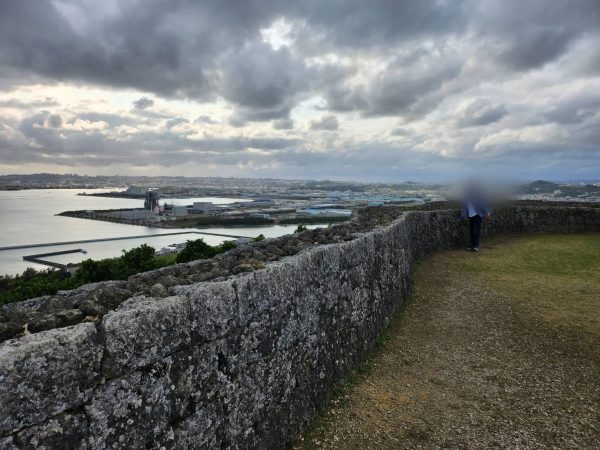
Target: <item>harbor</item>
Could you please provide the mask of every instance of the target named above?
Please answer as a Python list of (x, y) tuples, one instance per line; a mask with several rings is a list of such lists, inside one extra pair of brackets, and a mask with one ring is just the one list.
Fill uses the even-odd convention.
[[(164, 248), (202, 237), (210, 245), (218, 245), (224, 241), (244, 236), (255, 237), (262, 233), (266, 238), (276, 237), (294, 232), (296, 225), (280, 224), (256, 226), (227, 226), (180, 228), (166, 229), (95, 220), (79, 220), (59, 215), (61, 211), (72, 209), (92, 209), (97, 210), (137, 208), (141, 200), (90, 196), (78, 196), (80, 189), (32, 189), (21, 191), (0, 191), (0, 204), (4, 212), (0, 216), (0, 227), (3, 231), (0, 241), (0, 275), (16, 275), (31, 267), (44, 268), (22, 258), (33, 253), (41, 253), (45, 250), (35, 251), (36, 248), (60, 251), (82, 247), (87, 251), (87, 255), (80, 253), (63, 254), (53, 257), (51, 261), (66, 265), (77, 264), (88, 258), (95, 260), (118, 257), (122, 252), (146, 244), (156, 249), (157, 253)], [(236, 202), (241, 199), (218, 197), (198, 197), (193, 200), (223, 204)], [(113, 189), (87, 189), (87, 193), (115, 191)], [(40, 248), (38, 244), (52, 244)]]

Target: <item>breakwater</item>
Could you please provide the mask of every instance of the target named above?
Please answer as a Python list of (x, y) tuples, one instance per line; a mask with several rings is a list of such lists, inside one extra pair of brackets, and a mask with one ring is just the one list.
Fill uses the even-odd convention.
[(56, 268), (62, 269), (66, 269), (67, 265), (43, 259), (49, 257), (69, 254), (76, 253), (85, 253), (85, 249), (72, 249), (70, 250), (59, 251), (39, 254), (27, 255), (23, 256), (23, 260), (24, 260)]
[(100, 238), (80, 240), (40, 243), (34, 244), (26, 244), (0, 247), (0, 251), (32, 248), (65, 245), (100, 242), (106, 242), (124, 240), (146, 238), (163, 236), (180, 235), (191, 234), (224, 237), (234, 239), (238, 239), (242, 238), (247, 239), (251, 239), (251, 237), (241, 236), (201, 231), (186, 231), (182, 232), (175, 232), (155, 234), (150, 234), (127, 236), (121, 236), (106, 238)]
[[(201, 261), (137, 275), (126, 282), (98, 283), (52, 297), (29, 300), (2, 308), (5, 324), (66, 311), (96, 306), (105, 308), (99, 321), (90, 320), (65, 327), (47, 329), (0, 344), (0, 448), (22, 448), (42, 442), (49, 448), (63, 448), (66, 441), (74, 448), (281, 448), (305, 428), (327, 400), (338, 382), (365, 359), (379, 334), (408, 296), (410, 273), (416, 260), (431, 251), (465, 244), (466, 228), (456, 210), (403, 212), (399, 209), (392, 220), (366, 220), (367, 228), (342, 225), (297, 236), (288, 236), (237, 249), (213, 261)], [(484, 224), (483, 237), (499, 233), (532, 232), (600, 232), (600, 209), (544, 206), (498, 208), (493, 220)], [(269, 261), (278, 252), (288, 251), (297, 253)]]

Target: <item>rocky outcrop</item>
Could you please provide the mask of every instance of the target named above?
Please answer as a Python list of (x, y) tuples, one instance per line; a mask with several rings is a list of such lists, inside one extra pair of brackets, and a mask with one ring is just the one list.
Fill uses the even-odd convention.
[[(104, 307), (106, 312), (98, 322), (85, 322), (20, 337), (0, 344), (0, 448), (280, 448), (302, 431), (326, 401), (339, 380), (363, 361), (378, 336), (408, 296), (410, 273), (415, 260), (431, 250), (459, 246), (466, 240), (466, 228), (455, 211), (407, 212), (385, 226), (373, 222), (370, 230), (355, 231), (329, 243), (313, 244), (301, 245), (303, 236), (285, 237), (303, 250), (270, 263), (259, 255), (272, 241), (225, 256), (232, 270), (209, 281), (193, 278), (206, 272), (189, 270), (196, 265), (215, 263), (206, 261), (138, 275), (134, 280), (91, 286), (73, 295), (72, 310), (89, 301)], [(485, 223), (483, 234), (530, 231), (553, 232), (600, 231), (600, 208), (508, 207), (497, 210), (493, 221)], [(36, 312), (52, 299), (38, 299), (11, 306), (14, 315)], [(246, 262), (252, 269), (232, 275), (242, 259), (261, 263)], [(99, 300), (98, 290), (102, 291), (106, 304)]]

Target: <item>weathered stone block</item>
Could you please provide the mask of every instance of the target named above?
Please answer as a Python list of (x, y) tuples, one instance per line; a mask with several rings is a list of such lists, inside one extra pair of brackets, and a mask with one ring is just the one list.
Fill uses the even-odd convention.
[(102, 350), (95, 326), (89, 322), (70, 327), (47, 331), (6, 342), (0, 345), (0, 419), (0, 434), (6, 434), (44, 420), (52, 416), (80, 405), (91, 397), (93, 388), (99, 382), (100, 365)]
[(203, 405), (189, 417), (183, 421), (174, 429), (175, 447), (179, 449), (205, 449), (209, 450), (222, 448), (220, 436), (217, 435), (222, 427), (223, 416), (225, 415), (221, 405), (214, 402)]
[(88, 444), (91, 449), (124, 448), (146, 448), (159, 436), (164, 434), (169, 428), (168, 424), (171, 413), (171, 388), (169, 376), (169, 361), (149, 367), (144, 371), (134, 372), (127, 376), (109, 381), (95, 392), (94, 398), (84, 407), (89, 418), (89, 431)]
[(219, 368), (223, 363), (219, 361), (225, 351), (223, 341), (216, 341), (197, 346), (174, 353), (171, 357), (172, 361), (170, 368), (171, 387), (173, 392), (172, 397), (172, 419), (178, 421), (194, 410), (197, 405), (211, 401), (215, 396), (217, 391), (226, 387), (222, 385), (219, 375)]
[(180, 349), (190, 345), (191, 322), (189, 300), (181, 295), (162, 299), (142, 298), (136, 301), (124, 303), (119, 310), (110, 313), (103, 318), (102, 325), (102, 330), (104, 334), (106, 351), (103, 366), (103, 372), (105, 376), (110, 377), (151, 364)]
[(9, 437), (0, 438), (0, 449), (5, 450), (19, 450), (14, 441), (12, 437), (13, 436), (7, 436)]
[(73, 413), (67, 412), (58, 415), (39, 424), (37, 424), (25, 429), (14, 436), (14, 440), (22, 450), (34, 450), (64, 449), (67, 450), (85, 448), (86, 444), (88, 425), (87, 417), (81, 413)]
[(186, 286), (175, 287), (174, 290), (178, 295), (189, 299), (191, 314), (191, 327), (194, 338), (200, 341), (212, 341), (224, 336), (233, 331), (243, 319), (243, 312), (240, 311), (236, 293), (231, 281), (203, 283)]

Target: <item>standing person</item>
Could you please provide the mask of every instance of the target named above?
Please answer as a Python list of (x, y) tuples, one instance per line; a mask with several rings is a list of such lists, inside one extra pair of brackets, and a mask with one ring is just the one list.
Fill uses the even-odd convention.
[(470, 238), (470, 245), (469, 250), (475, 252), (479, 250), (480, 235), (482, 220), (484, 218), (491, 219), (491, 213), (486, 201), (480, 193), (474, 187), (470, 187), (467, 191), (462, 214), (464, 218), (469, 220)]

